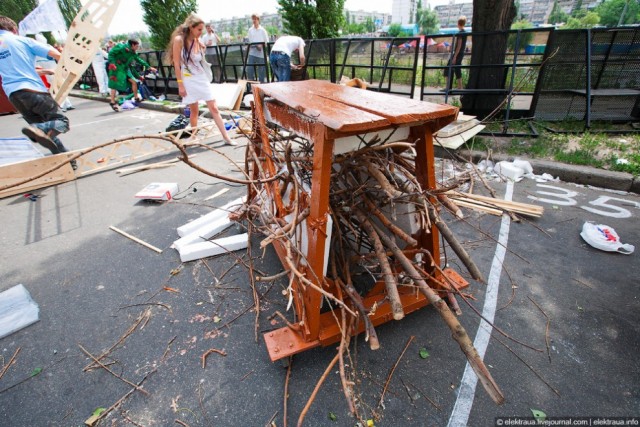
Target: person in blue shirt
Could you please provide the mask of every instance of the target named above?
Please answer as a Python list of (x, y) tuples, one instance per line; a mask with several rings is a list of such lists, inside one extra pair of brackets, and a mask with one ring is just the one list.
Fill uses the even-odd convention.
[[(62, 112), (59, 106), (47, 90), (36, 69), (36, 57), (47, 57), (60, 60), (60, 52), (52, 47), (29, 38), (19, 36), (17, 24), (11, 19), (0, 15), (0, 75), (2, 79), (2, 87), (12, 104), (29, 124), (21, 131), (29, 138), (50, 150), (52, 154), (56, 154), (69, 151), (56, 136), (69, 130), (69, 120)], [(74, 169), (76, 165), (72, 162)]]

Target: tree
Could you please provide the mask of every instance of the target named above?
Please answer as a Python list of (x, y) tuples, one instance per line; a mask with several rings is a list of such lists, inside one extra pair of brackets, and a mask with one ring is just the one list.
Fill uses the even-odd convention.
[(279, 11), (284, 23), (284, 30), (286, 33), (299, 36), (305, 39), (317, 39), (337, 37), (339, 34), (339, 30), (343, 25), (345, 20), (343, 10), (345, 0), (278, 0), (280, 7)]
[(82, 5), (79, 0), (58, 0), (58, 4), (68, 29), (70, 27), (72, 22), (75, 18), (82, 7)]
[[(526, 45), (530, 44), (533, 39), (534, 34), (531, 32), (520, 32), (519, 47), (520, 50), (524, 49)], [(532, 23), (525, 19), (514, 22), (511, 27), (512, 30), (519, 30), (530, 29), (534, 27)], [(509, 35), (508, 42), (509, 49), (512, 51), (515, 51), (517, 38), (517, 33), (513, 33)]]
[(416, 23), (418, 26), (420, 34), (433, 34), (438, 32), (439, 28), (439, 21), (436, 13), (429, 8), (419, 10), (420, 13), (416, 13), (417, 17)]
[(593, 12), (587, 12), (580, 18), (570, 17), (567, 23), (560, 29), (573, 29), (592, 28), (600, 23), (600, 18), (597, 13)]
[(183, 23), (189, 14), (196, 11), (197, 7), (197, 0), (141, 0), (140, 4), (143, 10), (143, 20), (149, 28), (151, 35), (150, 40), (153, 49), (161, 50), (165, 49), (169, 42), (171, 35), (177, 26)]
[[(489, 32), (496, 32), (486, 35), (473, 37), (473, 46), (471, 60), (471, 65), (485, 65), (485, 67), (470, 67), (467, 89), (503, 89), (507, 71), (504, 67), (487, 67), (486, 65), (504, 64), (507, 47), (507, 32), (510, 28), (516, 13), (514, 0), (473, 0), (473, 10), (472, 29), (474, 33)], [(465, 95), (461, 98), (463, 111), (474, 111), (478, 114), (485, 115), (494, 110), (503, 100), (504, 96), (487, 94), (475, 95)]]
[(550, 24), (554, 24), (563, 23), (567, 22), (569, 15), (563, 11), (559, 5), (557, 0), (555, 0), (548, 21)]
[(38, 0), (2, 0), (0, 3), (0, 15), (6, 16), (10, 18), (17, 23), (24, 19), (25, 16), (29, 14), (32, 10), (36, 8), (38, 4)]
[(640, 4), (635, 0), (607, 0), (597, 6), (594, 11), (600, 16), (600, 24), (609, 27), (628, 24), (635, 24), (640, 22)]
[(397, 23), (394, 23), (389, 26), (387, 33), (388, 31), (389, 36), (393, 37), (397, 37), (404, 33), (401, 24)]

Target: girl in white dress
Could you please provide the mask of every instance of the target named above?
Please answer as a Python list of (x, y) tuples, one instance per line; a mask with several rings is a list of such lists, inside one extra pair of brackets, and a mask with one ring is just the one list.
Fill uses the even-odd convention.
[(229, 138), (219, 111), (206, 74), (201, 64), (201, 61), (207, 47), (199, 40), (205, 25), (202, 19), (192, 13), (172, 34), (170, 43), (166, 50), (166, 62), (173, 63), (179, 91), (183, 103), (188, 105), (191, 113), (190, 118), (190, 124), (193, 129), (197, 126), (199, 109), (198, 104), (200, 100), (205, 101), (213, 119), (220, 132), (225, 143), (229, 145), (238, 145)]

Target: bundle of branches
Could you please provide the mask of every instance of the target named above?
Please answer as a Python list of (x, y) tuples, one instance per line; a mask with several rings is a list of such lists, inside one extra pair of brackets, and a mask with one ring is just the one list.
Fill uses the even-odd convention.
[[(335, 156), (333, 160), (329, 204), (331, 231), (330, 261), (327, 276), (339, 289), (333, 296), (322, 290), (331, 286), (315, 286), (334, 306), (339, 305), (342, 310), (352, 308), (359, 313), (358, 320), (364, 322), (370, 346), (373, 350), (380, 346), (362, 299), (368, 285), (383, 280), (386, 290), (386, 296), (395, 320), (403, 319), (404, 314), (398, 288), (408, 286), (422, 293), (441, 315), (487, 391), (495, 402), (502, 403), (504, 398), (478, 354), (466, 332), (440, 295), (451, 295), (457, 291), (440, 270), (440, 259), (433, 259), (432, 254), (421, 247), (412, 235), (430, 231), (433, 225), (438, 229), (475, 279), (482, 281), (482, 275), (462, 246), (439, 215), (440, 204), (448, 201), (444, 194), (449, 188), (430, 190), (422, 188), (416, 176), (412, 155), (412, 144), (407, 142), (386, 143), (376, 139), (363, 142), (361, 149)], [(254, 188), (254, 202), (248, 210), (259, 215), (262, 225), (258, 227), (267, 237), (262, 243), (263, 247), (276, 240), (283, 241), (287, 254), (286, 266), (306, 287), (315, 283), (327, 284), (325, 278), (307, 277), (302, 266), (305, 262), (302, 246), (302, 225), (310, 212), (307, 208), (312, 189), (313, 149), (311, 142), (301, 138), (286, 139), (274, 137), (267, 153), (258, 143), (248, 145), (248, 174), (263, 181), (277, 173), (280, 179), (271, 183), (270, 190)], [(343, 341), (357, 329), (353, 322), (343, 332)], [(279, 208), (288, 213), (284, 218), (276, 213)], [(289, 292), (289, 306), (296, 296)], [(339, 348), (345, 349), (344, 341)]]

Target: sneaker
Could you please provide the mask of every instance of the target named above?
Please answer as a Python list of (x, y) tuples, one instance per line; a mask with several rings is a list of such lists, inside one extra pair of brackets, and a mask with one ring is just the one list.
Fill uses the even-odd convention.
[(22, 133), (30, 139), (31, 141), (36, 142), (48, 149), (53, 153), (58, 153), (59, 149), (53, 140), (48, 136), (40, 129), (36, 127), (32, 126), (27, 126), (22, 129)]
[(228, 141), (224, 141), (226, 145), (235, 146), (239, 145), (238, 144), (238, 143), (232, 140), (226, 140)]
[(75, 160), (71, 160), (70, 163), (71, 166), (74, 171), (78, 169), (77, 161), (74, 159)]

